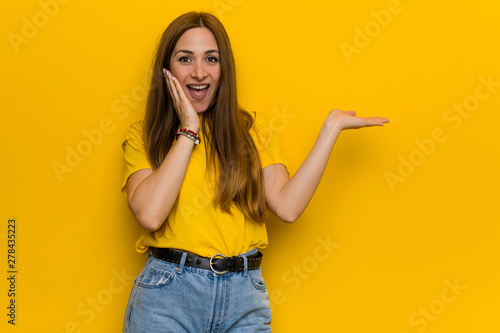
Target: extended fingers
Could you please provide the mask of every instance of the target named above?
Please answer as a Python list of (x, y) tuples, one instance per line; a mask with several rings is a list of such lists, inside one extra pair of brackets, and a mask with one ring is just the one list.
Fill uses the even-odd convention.
[(168, 75), (168, 69), (167, 71), (164, 67), (163, 69), (163, 73), (165, 81), (165, 82), (167, 86), (168, 93), (172, 96), (172, 94), (170, 85), (170, 81)]
[(342, 129), (353, 129), (365, 127), (378, 126), (383, 126), (384, 124), (389, 122), (389, 119), (382, 117), (357, 117), (356, 112), (351, 110), (345, 111), (338, 109), (334, 109), (329, 112), (329, 119)]
[[(365, 119), (366, 123), (370, 124), (370, 125), (374, 124), (375, 125), (382, 125), (389, 122), (389, 119), (384, 117), (357, 117)], [(350, 115), (350, 116), (354, 117), (356, 116), (356, 112), (354, 111), (346, 111), (344, 112)]]
[(183, 99), (187, 99), (187, 98), (182, 87), (180, 83), (176, 78), (172, 76), (172, 78), (173, 84), (179, 97), (182, 102)]
[(168, 90), (175, 104), (179, 103), (180, 101), (179, 95), (174, 83), (173, 77), (169, 71), (164, 68), (163, 71)]
[(368, 124), (373, 125), (379, 126), (383, 126), (384, 123), (388, 123), (389, 121), (389, 119), (382, 117), (371, 117), (367, 118), (364, 119), (366, 119)]

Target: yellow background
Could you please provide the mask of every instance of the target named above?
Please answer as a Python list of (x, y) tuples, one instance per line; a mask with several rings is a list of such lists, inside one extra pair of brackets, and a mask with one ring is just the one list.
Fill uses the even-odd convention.
[[(500, 83), (499, 2), (492, 0), (462, 1), (401, 0), (339, 1), (267, 1), (261, 0), (169, 1), (36, 1), (2, 1), (1, 40), (1, 125), (0, 208), (1, 230), (0, 329), (15, 332), (119, 332), (133, 277), (139, 273), (145, 258), (133, 251), (139, 230), (119, 189), (124, 168), (121, 145), (127, 126), (143, 117), (145, 100), (143, 84), (158, 36), (175, 17), (191, 9), (217, 13), (230, 35), (237, 63), (240, 102), (245, 108), (264, 112), (273, 118), (293, 174), (310, 149), (329, 109), (356, 110), (360, 116), (387, 116), (392, 122), (384, 127), (345, 131), (338, 140), (321, 184), (304, 215), (292, 226), (271, 218), (268, 224), (271, 245), (265, 251), (264, 274), (272, 300), (274, 332), (385, 332), (496, 332), (500, 331), (499, 212), (498, 133), (500, 86), (482, 86), (481, 78)], [(17, 218), (17, 315), (15, 327), (7, 324), (7, 220)], [(68, 166), (67, 151), (78, 148), (87, 155)], [(448, 110), (465, 102), (472, 111), (459, 114)], [(53, 163), (68, 167), (58, 178)], [(390, 185), (387, 174), (400, 177)], [(321, 244), (331, 242), (330, 253)], [(342, 52), (348, 43), (352, 54)], [(94, 132), (93, 143), (86, 137)]]

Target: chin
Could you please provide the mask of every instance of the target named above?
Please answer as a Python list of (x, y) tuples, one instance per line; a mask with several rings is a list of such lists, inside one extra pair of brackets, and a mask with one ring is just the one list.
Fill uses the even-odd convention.
[(196, 112), (196, 113), (200, 114), (198, 113), (202, 113), (204, 112), (208, 109), (208, 105), (204, 105), (202, 106), (194, 106), (194, 108)]
[(212, 102), (212, 100), (208, 101), (205, 100), (201, 101), (191, 101), (192, 104), (194, 109), (195, 109), (196, 113), (202, 113), (206, 111), (208, 109)]

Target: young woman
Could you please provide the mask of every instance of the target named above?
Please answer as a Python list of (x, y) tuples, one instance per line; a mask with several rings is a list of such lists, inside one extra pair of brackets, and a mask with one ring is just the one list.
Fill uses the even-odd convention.
[(343, 129), (380, 125), (389, 121), (381, 117), (362, 118), (349, 111), (333, 110), (329, 112), (311, 151), (294, 176), (290, 178), (277, 139), (269, 120), (264, 115), (247, 112), (238, 106), (233, 55), (226, 30), (212, 14), (191, 12), (176, 18), (164, 32), (157, 49), (153, 66), (153, 77), (144, 121), (131, 126), (123, 145), (126, 162), (126, 171), (122, 190), (127, 194), (129, 207), (144, 230), (135, 247), (140, 252), (148, 252), (148, 260), (133, 286), (126, 311), (123, 332), (269, 332), (271, 319), (268, 295), (260, 268), (262, 254), (257, 250), (267, 246), (267, 236), (264, 222), (267, 208), (285, 222), (293, 222), (301, 215), (317, 188), (335, 142)]

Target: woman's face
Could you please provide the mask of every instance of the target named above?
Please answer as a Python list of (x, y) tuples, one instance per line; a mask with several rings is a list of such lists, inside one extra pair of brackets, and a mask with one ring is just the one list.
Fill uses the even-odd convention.
[(220, 74), (219, 51), (216, 40), (211, 31), (206, 28), (201, 27), (187, 30), (179, 39), (174, 49), (170, 62), (170, 70), (172, 74), (179, 82), (182, 86), (184, 92), (198, 114), (207, 110), (218, 89)]

